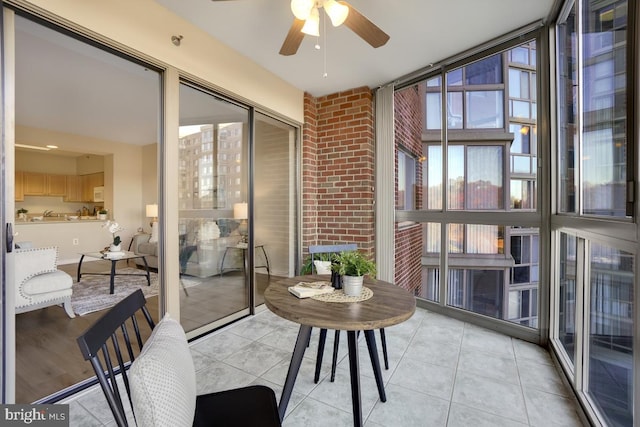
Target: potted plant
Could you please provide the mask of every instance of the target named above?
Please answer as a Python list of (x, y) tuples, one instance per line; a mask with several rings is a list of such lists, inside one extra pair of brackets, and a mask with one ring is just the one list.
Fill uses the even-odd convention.
[(124, 230), (124, 228), (120, 226), (116, 221), (107, 220), (102, 227), (104, 228), (108, 228), (108, 231), (112, 234), (113, 240), (108, 251), (115, 252), (121, 251), (121, 240), (120, 236), (116, 235), (117, 232)]
[(375, 263), (367, 258), (364, 254), (358, 251), (346, 251), (335, 255), (334, 262), (332, 265), (332, 270), (340, 275), (343, 279), (342, 283), (345, 295), (352, 296), (359, 296), (362, 290), (364, 275), (375, 275), (376, 269)]
[(319, 253), (314, 255), (312, 265), (312, 259), (310, 255), (306, 258), (301, 268), (301, 275), (311, 274), (313, 271), (313, 267), (315, 264), (315, 270), (317, 274), (331, 274), (331, 268), (332, 256), (336, 254), (328, 253)]
[(101, 220), (106, 220), (107, 218), (108, 211), (105, 209), (100, 209), (98, 212), (98, 219)]

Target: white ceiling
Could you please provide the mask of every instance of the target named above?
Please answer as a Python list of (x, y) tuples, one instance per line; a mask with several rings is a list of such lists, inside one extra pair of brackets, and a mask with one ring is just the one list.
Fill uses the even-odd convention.
[(157, 141), (160, 98), (160, 74), (21, 17), (16, 17), (16, 121), (19, 125), (142, 145)]
[[(293, 21), (289, 0), (246, 0), (224, 1), (200, 0), (155, 0), (160, 4), (206, 31), (211, 35), (297, 87), (315, 96), (319, 96), (366, 85), (372, 88), (386, 83), (540, 19), (547, 18), (554, 0), (349, 0), (350, 4), (391, 36), (389, 42), (378, 49), (373, 48), (344, 26), (334, 28), (327, 20), (326, 29), (326, 43), (323, 37), (322, 9), (319, 42), (322, 50), (315, 50), (316, 37), (306, 36), (296, 55), (282, 56), (278, 54), (283, 41)], [(325, 54), (327, 78), (323, 77), (325, 66)]]
[[(156, 0), (156, 1), (300, 89), (318, 96), (362, 86), (376, 87), (537, 20), (545, 18), (552, 6), (554, 0), (404, 0), (400, 2), (377, 0), (350, 0), (352, 5), (390, 35), (389, 42), (376, 50), (344, 26), (335, 28), (327, 21), (326, 40), (320, 36), (321, 50), (314, 49), (315, 38), (306, 35), (296, 55), (285, 57), (278, 52), (293, 20), (288, 0), (246, 0), (224, 1), (200, 0)], [(159, 129), (160, 79), (158, 73), (17, 16), (16, 26), (16, 123), (20, 125), (133, 144), (144, 145), (157, 141)], [(181, 122), (194, 123), (197, 112), (181, 110)], [(233, 112), (220, 106), (225, 116)], [(195, 100), (184, 105), (200, 105)], [(322, 78), (326, 66), (327, 78)]]

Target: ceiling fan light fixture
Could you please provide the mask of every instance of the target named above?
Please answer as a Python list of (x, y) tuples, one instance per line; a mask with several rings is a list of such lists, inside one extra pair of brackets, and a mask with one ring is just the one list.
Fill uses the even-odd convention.
[(317, 7), (313, 7), (309, 16), (306, 20), (301, 32), (310, 35), (318, 37), (319, 35), (319, 13)]
[(349, 12), (349, 8), (345, 5), (339, 3), (334, 0), (324, 0), (323, 6), (331, 21), (334, 27), (340, 26), (345, 21), (348, 16)]
[(313, 7), (314, 9), (315, 1), (313, 0), (292, 0), (290, 6), (293, 13), (296, 18), (302, 20), (307, 20), (312, 12)]

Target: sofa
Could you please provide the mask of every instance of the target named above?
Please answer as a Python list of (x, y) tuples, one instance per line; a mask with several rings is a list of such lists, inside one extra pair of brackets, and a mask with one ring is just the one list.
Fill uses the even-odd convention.
[(62, 304), (67, 315), (71, 318), (75, 317), (71, 305), (72, 288), (73, 280), (69, 274), (57, 269), (57, 259), (58, 253), (56, 247), (48, 247), (44, 248), (36, 248), (18, 249), (14, 250), (15, 258), (15, 313), (22, 313), (50, 306)]
[[(148, 267), (156, 269), (158, 268), (158, 242), (150, 242), (151, 234), (145, 233), (139, 233), (133, 236), (133, 240), (131, 246), (131, 251), (138, 255), (145, 255), (145, 257)], [(144, 262), (140, 259), (133, 259), (137, 265), (144, 266)]]
[[(234, 246), (240, 242), (242, 237), (236, 230), (228, 231), (226, 227), (221, 230), (213, 220), (190, 220), (189, 227), (182, 227), (180, 237), (180, 273), (184, 274), (204, 278), (220, 274), (221, 262), (227, 247)], [(133, 236), (131, 251), (137, 254), (144, 255), (149, 267), (158, 269), (158, 243), (150, 241), (152, 235), (144, 232)], [(242, 255), (240, 251), (229, 251), (225, 260), (225, 268), (234, 265), (242, 265)], [(137, 265), (143, 266), (144, 262), (140, 259), (134, 259)]]

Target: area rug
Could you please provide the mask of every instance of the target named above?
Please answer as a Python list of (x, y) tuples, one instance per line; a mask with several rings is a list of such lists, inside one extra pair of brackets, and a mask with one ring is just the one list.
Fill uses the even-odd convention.
[(142, 274), (139, 276), (115, 275), (114, 294), (109, 294), (110, 279), (110, 275), (92, 275), (89, 273), (83, 275), (80, 282), (73, 284), (73, 291), (71, 304), (75, 314), (81, 316), (111, 307), (137, 289), (142, 289), (145, 296), (150, 297), (158, 294), (158, 278), (156, 272), (150, 272), (151, 286), (147, 285), (146, 277), (143, 270), (132, 268), (117, 269), (118, 273), (127, 273)]

